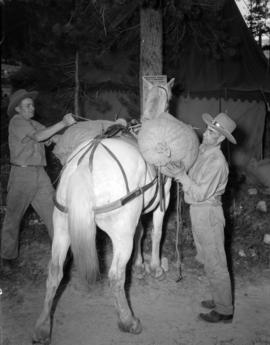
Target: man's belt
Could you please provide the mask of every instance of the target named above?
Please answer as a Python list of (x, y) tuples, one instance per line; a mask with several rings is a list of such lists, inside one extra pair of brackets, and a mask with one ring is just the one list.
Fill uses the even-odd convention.
[(42, 165), (32, 165), (28, 164), (30, 165), (26, 164), (22, 164), (10, 163), (11, 166), (24, 167), (22, 168), (31, 167), (45, 167)]

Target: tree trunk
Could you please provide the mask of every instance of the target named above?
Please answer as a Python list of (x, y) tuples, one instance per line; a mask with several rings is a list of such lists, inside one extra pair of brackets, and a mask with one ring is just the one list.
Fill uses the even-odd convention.
[(163, 37), (162, 12), (160, 8), (156, 10), (151, 8), (141, 8), (140, 15), (140, 35), (141, 39), (140, 48), (140, 93), (141, 115), (143, 112), (142, 106), (143, 94), (143, 89), (142, 76), (153, 75), (162, 75), (163, 57), (163, 52), (162, 47)]
[(74, 111), (75, 115), (80, 116), (79, 98), (80, 85), (79, 76), (79, 54), (77, 50), (75, 60), (75, 83), (74, 100)]

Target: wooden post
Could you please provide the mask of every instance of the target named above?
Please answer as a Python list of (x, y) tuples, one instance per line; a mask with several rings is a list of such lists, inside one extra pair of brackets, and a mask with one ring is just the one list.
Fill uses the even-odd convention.
[(140, 46), (140, 106), (141, 114), (143, 114), (143, 76), (153, 76), (162, 74), (163, 60), (163, 36), (162, 13), (161, 8), (155, 9), (148, 7), (142, 7), (140, 11), (140, 35), (141, 39)]
[(79, 53), (80, 52), (76, 51), (75, 62), (75, 84), (74, 101), (74, 109), (75, 115), (80, 116), (79, 96), (80, 87), (79, 76)]

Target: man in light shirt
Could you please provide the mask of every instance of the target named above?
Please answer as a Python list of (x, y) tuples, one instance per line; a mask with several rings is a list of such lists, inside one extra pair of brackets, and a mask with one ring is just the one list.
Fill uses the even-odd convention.
[(53, 231), (52, 216), (54, 205), (53, 199), (54, 189), (48, 176), (44, 169), (46, 165), (45, 148), (44, 146), (57, 141), (59, 136), (55, 134), (66, 127), (70, 126), (76, 122), (71, 114), (66, 114), (61, 121), (50, 127), (46, 127), (33, 119), (35, 109), (34, 105), (34, 101), (39, 92), (33, 91), (29, 92), (23, 89), (19, 89), (11, 95), (7, 113), (10, 118), (9, 127), (9, 139), (10, 159), (11, 169), (8, 184), (7, 205), (6, 212), (2, 228), (1, 243), (2, 270), (11, 270), (15, 263), (18, 255), (19, 243), (19, 230), (21, 220), (30, 203), (45, 223), (51, 238), (53, 237)]
[(224, 231), (225, 221), (221, 199), (227, 184), (229, 171), (227, 162), (220, 148), (222, 142), (227, 138), (231, 143), (236, 144), (236, 140), (231, 134), (236, 127), (235, 123), (226, 113), (220, 113), (214, 118), (208, 114), (202, 114), (203, 121), (207, 124), (207, 128), (203, 135), (203, 140), (200, 146), (198, 157), (187, 175), (182, 164), (171, 163), (164, 169), (164, 173), (182, 184), (185, 200), (190, 206), (190, 213), (193, 236), (197, 252), (197, 260), (203, 264), (209, 282), (213, 299), (201, 301), (202, 306), (211, 310), (211, 312), (199, 314), (199, 318), (205, 321), (214, 323), (219, 322), (231, 322), (233, 317), (233, 306), (232, 299), (231, 282), (228, 270), (224, 244)]

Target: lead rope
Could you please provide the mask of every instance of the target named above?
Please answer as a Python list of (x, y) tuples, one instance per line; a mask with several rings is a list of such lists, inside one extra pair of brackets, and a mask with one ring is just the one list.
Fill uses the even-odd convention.
[(165, 212), (165, 202), (164, 189), (163, 180), (163, 176), (161, 172), (161, 168), (159, 166), (158, 169), (158, 185), (159, 187), (160, 207), (161, 212)]
[[(182, 232), (183, 228), (182, 215), (182, 189), (180, 189), (180, 186), (178, 182), (177, 184), (177, 196), (176, 217), (177, 219), (176, 236), (175, 248), (176, 252), (176, 266), (179, 274), (176, 280), (176, 282), (180, 282), (183, 278), (182, 273), (182, 256), (183, 258), (182, 249)], [(180, 242), (179, 244), (179, 240), (180, 238)], [(179, 249), (180, 246), (180, 251)]]

